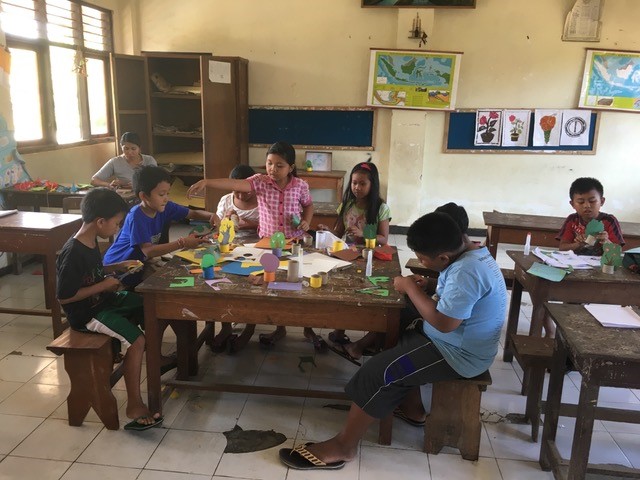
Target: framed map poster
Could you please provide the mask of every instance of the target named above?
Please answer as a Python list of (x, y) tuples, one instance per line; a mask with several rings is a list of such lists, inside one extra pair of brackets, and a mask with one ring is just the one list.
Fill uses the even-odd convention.
[(458, 78), (462, 54), (457, 52), (432, 52), (416, 50), (372, 49), (370, 61), (369, 80), (367, 96), (367, 105), (377, 107), (412, 109), (454, 110), (455, 105)]
[(582, 108), (625, 111), (632, 112), (640, 112), (640, 52), (596, 50), (588, 49), (587, 54), (580, 97), (578, 106)]

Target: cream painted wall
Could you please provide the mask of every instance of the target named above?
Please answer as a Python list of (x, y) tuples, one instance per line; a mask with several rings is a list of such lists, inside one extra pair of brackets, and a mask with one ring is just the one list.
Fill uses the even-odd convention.
[(108, 159), (114, 156), (115, 146), (111, 142), (93, 145), (62, 149), (23, 155), (28, 172), (33, 179), (49, 179), (63, 184), (80, 183), (89, 183), (91, 178)]
[[(283, 0), (260, 2), (253, 0), (183, 0), (178, 8), (170, 0), (112, 0), (116, 8), (116, 47), (120, 53), (136, 53), (142, 50), (165, 51), (198, 51), (249, 58), (249, 100), (252, 105), (364, 105), (368, 72), (368, 50), (372, 47), (417, 48), (416, 42), (405, 38), (415, 12), (419, 11), (429, 35), (428, 49), (464, 52), (458, 94), (458, 108), (485, 108), (537, 107), (570, 108), (577, 104), (586, 47), (640, 50), (636, 24), (640, 14), (640, 3), (636, 0), (613, 0), (604, 3), (602, 41), (591, 44), (560, 41), (563, 21), (574, 0), (477, 0), (476, 10), (428, 9), (360, 9), (358, 0), (325, 0), (318, 2)], [(560, 215), (569, 214), (568, 186), (576, 176), (597, 176), (605, 184), (606, 210), (623, 220), (640, 221), (637, 181), (640, 165), (636, 158), (640, 147), (640, 114), (602, 112), (596, 156), (536, 155), (444, 154), (442, 148), (445, 115), (441, 112), (421, 111), (379, 110), (374, 159), (380, 168), (382, 184), (393, 212), (393, 225), (407, 225), (416, 217), (447, 201), (456, 201), (468, 208), (472, 227), (483, 227), (481, 211), (495, 209), (507, 211)], [(367, 152), (334, 152), (334, 168), (349, 170), (354, 164), (367, 158)], [(250, 160), (255, 166), (264, 163), (264, 149), (251, 149)]]

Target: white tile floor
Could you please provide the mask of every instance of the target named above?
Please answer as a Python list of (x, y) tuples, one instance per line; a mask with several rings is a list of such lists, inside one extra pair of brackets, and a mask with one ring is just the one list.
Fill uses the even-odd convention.
[[(493, 383), (483, 397), (484, 422), (479, 461), (463, 461), (455, 449), (446, 448), (437, 456), (422, 453), (422, 430), (395, 421), (392, 446), (383, 447), (376, 444), (376, 429), (372, 427), (363, 440), (358, 458), (339, 471), (306, 473), (286, 469), (277, 459), (277, 448), (248, 454), (224, 454), (226, 442), (223, 432), (238, 425), (244, 429), (274, 429), (287, 436), (286, 447), (304, 441), (322, 440), (335, 433), (344, 420), (346, 412), (324, 407), (334, 401), (178, 390), (166, 401), (164, 427), (139, 433), (106, 430), (92, 411), (81, 428), (67, 426), (65, 400), (69, 390), (69, 383), (61, 361), (45, 349), (51, 338), (51, 322), (47, 317), (0, 315), (0, 479), (42, 480), (103, 479), (173, 480), (258, 479), (386, 479), (390, 477), (429, 479), (549, 479), (553, 475), (541, 471), (538, 464), (539, 445), (529, 441), (530, 426), (503, 422), (506, 413), (523, 413), (525, 401), (519, 394), (522, 371), (518, 366), (501, 362), (501, 350), (491, 370)], [(201, 362), (207, 376), (249, 383), (341, 389), (356, 367), (332, 354), (314, 356), (315, 366), (305, 362), (302, 373), (298, 368), (300, 354), (313, 355), (311, 346), (304, 342), (300, 329), (290, 329), (288, 337), (272, 351), (262, 351), (255, 341), (237, 356), (216, 355), (202, 349)], [(612, 463), (640, 467), (640, 426), (610, 422), (596, 422), (590, 461), (598, 463)], [(0, 304), (43, 308), (42, 277), (33, 273), (40, 267), (32, 264), (21, 276), (8, 275), (0, 278)], [(640, 390), (602, 389), (600, 400), (602, 405), (640, 409)], [(566, 457), (572, 439), (573, 419), (561, 418), (558, 440), (560, 450)], [(565, 400), (576, 402), (580, 378), (572, 372), (565, 380)], [(392, 243), (399, 246), (402, 265), (411, 257), (402, 236), (392, 235)], [(525, 296), (520, 325), (522, 332), (527, 331), (530, 312)], [(122, 383), (115, 386), (115, 395), (122, 407), (126, 401)], [(509, 260), (501, 249), (498, 260), (501, 266), (509, 266)], [(126, 417), (122, 409), (119, 416), (122, 424)], [(164, 341), (172, 342), (168, 331)]]

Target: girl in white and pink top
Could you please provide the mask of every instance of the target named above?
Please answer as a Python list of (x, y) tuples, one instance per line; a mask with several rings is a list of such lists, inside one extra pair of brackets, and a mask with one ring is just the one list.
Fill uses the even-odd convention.
[[(283, 232), (286, 238), (300, 237), (308, 230), (313, 214), (313, 205), (308, 186), (306, 182), (297, 177), (295, 162), (295, 148), (286, 142), (277, 142), (268, 149), (266, 159), (266, 174), (257, 174), (245, 179), (207, 179), (199, 181), (189, 188), (188, 196), (202, 194), (206, 187), (232, 190), (238, 192), (255, 192), (258, 203), (259, 217), (258, 236), (269, 237), (276, 232)], [(260, 335), (260, 342), (265, 345), (272, 345), (286, 335), (286, 328), (279, 326), (273, 333)], [(316, 350), (321, 351), (326, 350), (326, 343), (309, 328), (304, 328), (304, 335), (312, 341)]]

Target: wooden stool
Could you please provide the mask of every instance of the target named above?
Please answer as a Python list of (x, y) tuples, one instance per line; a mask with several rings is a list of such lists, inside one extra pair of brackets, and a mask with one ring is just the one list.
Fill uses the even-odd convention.
[(68, 412), (68, 423), (72, 426), (81, 426), (91, 406), (108, 430), (119, 430), (118, 409), (116, 399), (111, 391), (112, 386), (122, 377), (122, 363), (114, 370), (114, 356), (112, 348), (112, 338), (104, 334), (79, 332), (68, 329), (48, 345), (47, 349), (58, 355), (64, 355), (64, 365), (71, 382), (71, 390), (67, 398)]
[(489, 370), (474, 378), (436, 382), (433, 385), (431, 412), (426, 419), (424, 441), (424, 452), (438, 454), (444, 445), (459, 448), (462, 458), (474, 461), (478, 459), (481, 433), (480, 411), (481, 395), (492, 382)]
[(554, 339), (550, 338), (536, 337), (515, 334), (511, 336), (511, 344), (513, 354), (528, 377), (529, 381), (526, 391), (527, 398), (525, 412), (525, 420), (530, 421), (532, 429), (531, 433), (531, 437), (534, 442), (537, 442), (540, 422), (540, 409), (544, 378), (546, 369), (551, 368), (554, 344)]

